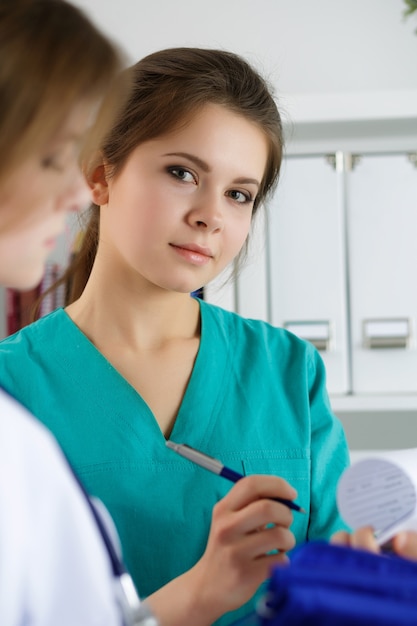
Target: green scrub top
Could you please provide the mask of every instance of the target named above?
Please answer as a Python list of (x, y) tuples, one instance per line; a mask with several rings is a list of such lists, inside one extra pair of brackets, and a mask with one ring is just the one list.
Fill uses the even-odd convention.
[[(141, 595), (145, 597), (194, 565), (204, 552), (208, 536), (213, 505), (233, 486), (229, 482), (180, 457), (165, 446), (165, 439), (151, 411), (141, 397), (76, 326), (63, 309), (59, 309), (0, 343), (0, 383), (46, 425), (52, 430), (89, 493), (101, 499), (112, 515), (121, 539), (125, 560)], [(249, 320), (199, 300), (201, 313), (201, 342), (193, 370), (170, 437), (174, 442), (185, 443), (221, 460), (224, 464), (243, 474), (276, 474), (290, 482), (298, 492), (297, 501), (307, 512), (307, 516), (295, 512), (292, 529), (298, 541), (329, 538), (332, 533), (345, 527), (337, 512), (335, 493), (340, 474), (348, 464), (348, 451), (342, 427), (331, 411), (325, 387), (325, 372), (323, 362), (314, 347), (290, 333), (260, 321)], [(231, 624), (255, 605), (251, 602), (239, 611), (228, 614), (215, 623), (223, 626)]]

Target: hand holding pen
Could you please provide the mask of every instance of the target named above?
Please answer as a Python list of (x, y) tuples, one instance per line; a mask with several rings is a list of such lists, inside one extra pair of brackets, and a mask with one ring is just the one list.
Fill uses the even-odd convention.
[[(222, 614), (239, 607), (250, 599), (263, 581), (269, 577), (271, 569), (274, 565), (286, 563), (289, 559), (285, 554), (295, 546), (295, 538), (289, 528), (293, 520), (293, 513), (287, 503), (294, 500), (297, 494), (291, 486), (280, 477), (267, 475), (254, 475), (243, 477), (238, 474), (225, 475), (218, 471), (218, 461), (211, 459), (213, 466), (203, 465), (207, 469), (236, 482), (229, 492), (213, 506), (211, 527), (206, 548), (202, 557), (189, 572), (190, 576), (187, 580), (192, 589), (190, 593), (198, 594), (207, 614), (207, 623), (211, 623)], [(209, 614), (214, 608), (221, 611), (218, 615)], [(168, 447), (173, 448), (173, 442), (167, 442)]]
[[(244, 476), (225, 466), (218, 460), (203, 453), (185, 444), (178, 444), (168, 440), (165, 445), (182, 456), (202, 467), (233, 482), (240, 480), (245, 477)], [(305, 511), (300, 506), (289, 499), (277, 497), (274, 500), (283, 504), (289, 508), (298, 512), (305, 513)]]

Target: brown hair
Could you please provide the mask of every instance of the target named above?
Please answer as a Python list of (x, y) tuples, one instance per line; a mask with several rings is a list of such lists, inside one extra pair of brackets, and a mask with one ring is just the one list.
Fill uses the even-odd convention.
[[(230, 52), (211, 49), (175, 48), (160, 51), (149, 55), (127, 70), (131, 91), (111, 130), (107, 135), (98, 152), (85, 154), (84, 169), (87, 177), (103, 159), (109, 166), (110, 175), (117, 173), (123, 166), (130, 154), (139, 144), (167, 133), (187, 122), (196, 111), (208, 103), (219, 104), (257, 124), (268, 138), (269, 152), (266, 169), (254, 208), (254, 213), (274, 187), (278, 178), (282, 157), (283, 145), (282, 126), (278, 109), (265, 80), (241, 57)], [(98, 245), (99, 231), (99, 208), (93, 204), (81, 249), (74, 262), (69, 268), (64, 278), (73, 281), (68, 303), (72, 302), (81, 295), (91, 271)]]
[[(20, 161), (34, 152), (56, 132), (78, 102), (94, 100), (103, 95), (105, 88), (121, 68), (122, 60), (120, 54), (79, 9), (63, 0), (0, 0), (0, 181)], [(109, 115), (109, 106), (106, 115), (103, 109), (102, 119)]]

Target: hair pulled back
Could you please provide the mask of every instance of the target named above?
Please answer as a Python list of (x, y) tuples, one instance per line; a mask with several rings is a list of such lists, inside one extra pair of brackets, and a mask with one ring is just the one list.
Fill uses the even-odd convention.
[[(266, 167), (254, 208), (254, 213), (273, 189), (278, 179), (283, 149), (282, 123), (278, 109), (267, 83), (243, 58), (231, 52), (212, 49), (188, 48), (171, 48), (150, 54), (128, 69), (121, 78), (126, 80), (127, 73), (130, 90), (113, 126), (97, 151), (84, 154), (84, 170), (88, 178), (97, 164), (103, 161), (109, 166), (110, 176), (116, 174), (123, 166), (130, 154), (139, 144), (176, 130), (184, 124), (201, 108), (208, 103), (221, 105), (254, 123), (266, 134), (269, 149)], [(81, 248), (73, 265), (68, 270), (67, 278), (71, 278), (72, 286), (69, 303), (80, 296), (91, 271), (98, 245), (99, 231), (99, 208), (93, 205)]]

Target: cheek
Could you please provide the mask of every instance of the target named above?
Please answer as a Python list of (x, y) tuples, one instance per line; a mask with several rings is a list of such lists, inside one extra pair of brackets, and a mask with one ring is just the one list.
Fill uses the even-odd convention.
[(31, 206), (30, 194), (27, 193), (27, 188), (23, 187), (19, 181), (11, 190), (10, 187), (1, 190), (0, 219), (0, 233), (2, 236), (12, 231), (27, 219), (28, 211), (28, 206)]
[(100, 216), (100, 239), (108, 243), (112, 242), (123, 254), (135, 255), (142, 250), (147, 244), (151, 237), (152, 229), (156, 227), (149, 216), (143, 214), (139, 207), (134, 204), (129, 205), (121, 203), (113, 203), (109, 205), (101, 207)]
[(30, 244), (30, 237), (32, 233), (36, 237), (36, 232), (45, 219), (45, 202), (33, 194), (24, 192), (15, 194), (9, 203), (0, 204), (0, 236), (8, 239), (28, 239)]
[(175, 208), (175, 202), (172, 198), (168, 199), (161, 194), (153, 193), (143, 193), (137, 194), (133, 202), (124, 206), (126, 218), (126, 224), (129, 224), (133, 234), (146, 241), (147, 237), (154, 236), (163, 236), (164, 231), (171, 226), (177, 224), (179, 219), (178, 212)]
[(231, 244), (237, 249), (236, 254), (238, 253), (244, 244), (249, 234), (251, 227), (252, 219), (252, 215), (248, 213), (248, 215), (237, 221), (233, 224), (229, 230), (229, 236)]
[(0, 282), (14, 288), (21, 289), (27, 289), (38, 283), (42, 276), (44, 268), (44, 262), (48, 252), (39, 245), (39, 241), (32, 230), (18, 230), (17, 232), (0, 235)]

